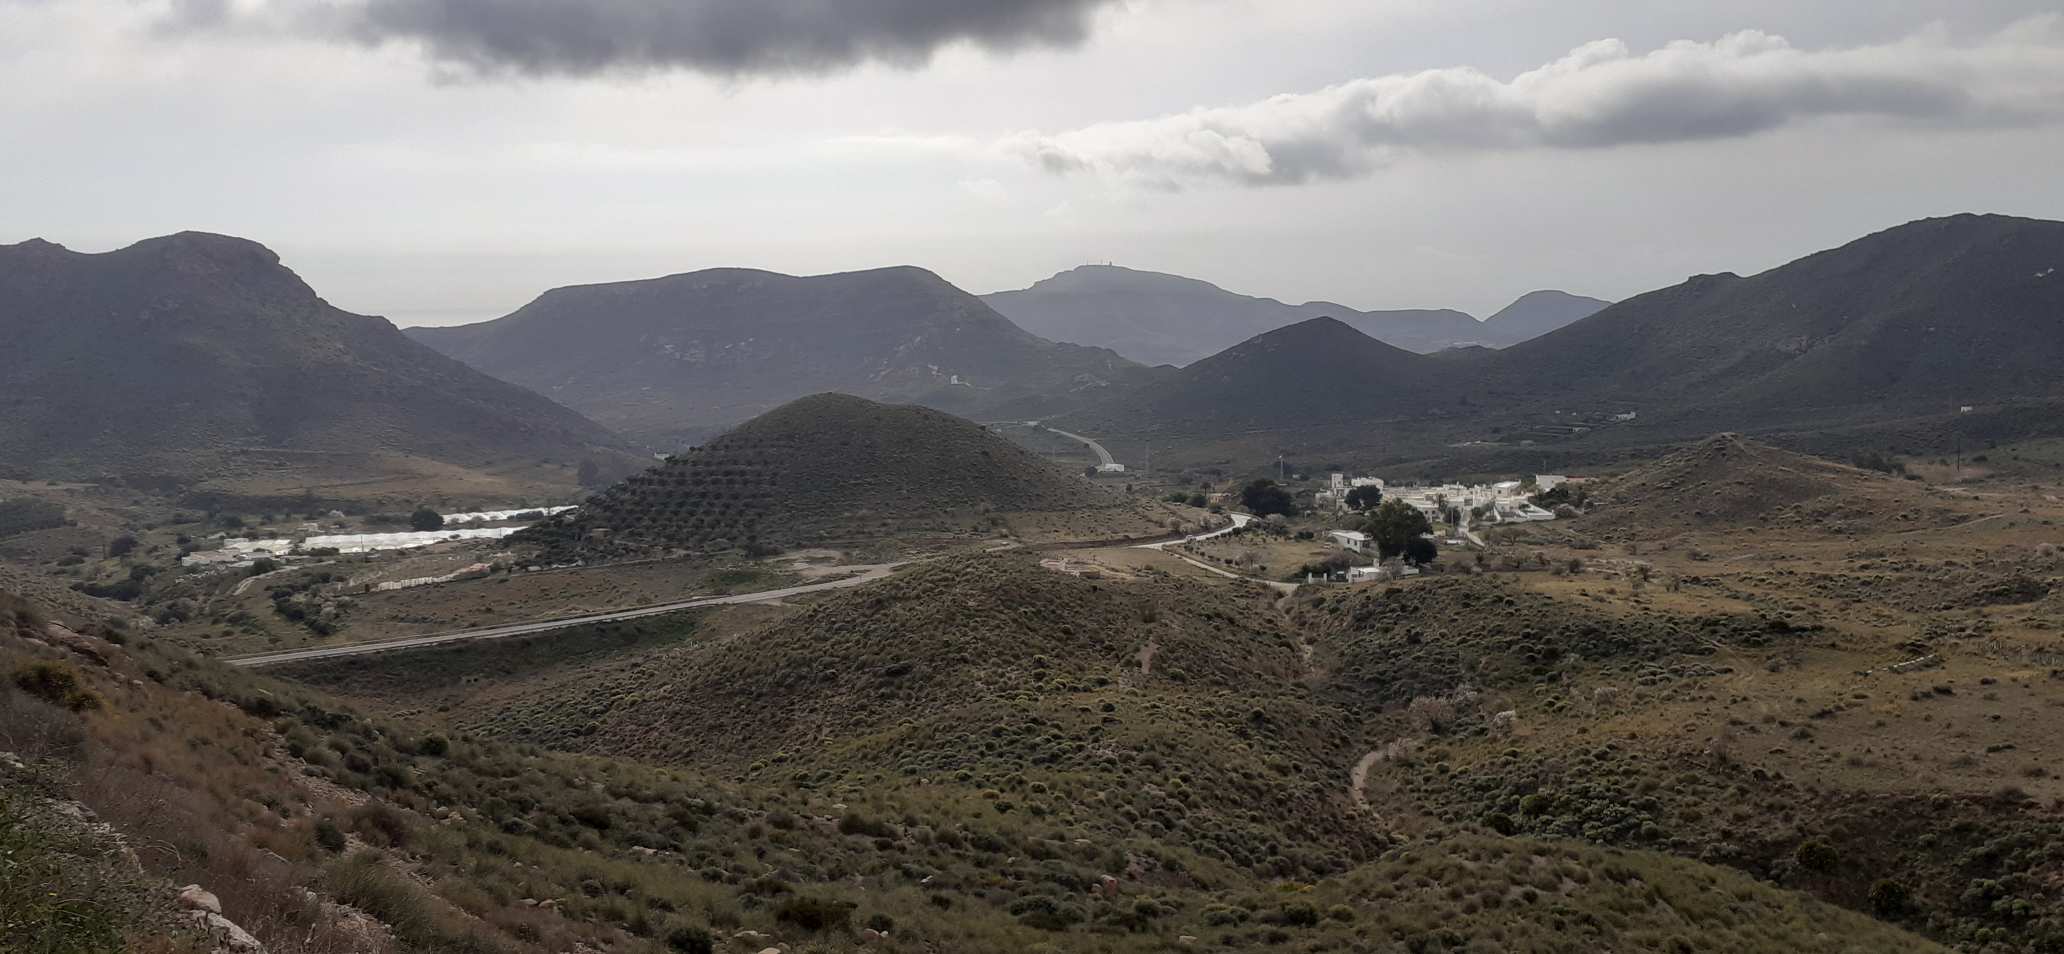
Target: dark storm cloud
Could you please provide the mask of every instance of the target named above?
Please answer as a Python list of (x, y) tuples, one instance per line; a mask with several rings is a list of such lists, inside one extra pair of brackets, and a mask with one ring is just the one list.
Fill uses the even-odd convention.
[(236, 14), (225, 0), (177, 0), (173, 24), (190, 29), (215, 29), (257, 24), (289, 27), (373, 45), (399, 42), (419, 44), (435, 62), (476, 74), (573, 75), (680, 70), (727, 76), (824, 74), (875, 61), (900, 66), (921, 65), (942, 47), (964, 41), (990, 50), (1072, 46), (1086, 39), (1094, 12), (1119, 0), (360, 0), (356, 2), (275, 4), (254, 14)]

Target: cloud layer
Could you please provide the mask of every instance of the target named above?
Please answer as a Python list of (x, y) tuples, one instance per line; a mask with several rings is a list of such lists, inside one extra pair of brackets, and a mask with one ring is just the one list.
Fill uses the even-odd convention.
[(1314, 92), (1282, 95), (1245, 106), (1202, 109), (1155, 119), (1095, 125), (1057, 134), (1022, 133), (1003, 142), (1005, 149), (1055, 173), (1095, 173), (1168, 189), (1212, 180), (1252, 186), (1365, 176), (1404, 154), (1541, 148), (1578, 149), (1740, 137), (1820, 117), (1860, 117), (1931, 124), (2016, 126), (2064, 119), (2064, 15), (2029, 19), (1976, 42), (1958, 43), (1937, 29), (1885, 45), (1819, 50), (1799, 49), (1776, 35), (1746, 30), (1709, 43), (1680, 41), (1639, 56), (1619, 40), (1598, 40), (1506, 83), (1467, 66), (1355, 80)]
[(941, 47), (963, 42), (994, 50), (1076, 45), (1086, 37), (1094, 11), (1117, 0), (373, 0), (244, 2), (240, 0), (177, 0), (172, 26), (183, 29), (281, 28), (372, 45), (400, 42), (418, 44), (438, 64), (481, 77), (505, 74), (582, 76), (607, 73), (682, 70), (727, 76), (823, 75), (873, 61), (902, 66), (923, 64)]

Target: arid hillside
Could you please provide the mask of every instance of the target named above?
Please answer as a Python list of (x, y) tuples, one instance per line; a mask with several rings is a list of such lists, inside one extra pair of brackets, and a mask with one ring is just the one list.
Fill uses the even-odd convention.
[(621, 473), (635, 456), (621, 437), (542, 396), (485, 375), (409, 339), (384, 319), (349, 314), (329, 305), (264, 246), (242, 239), (192, 232), (146, 240), (116, 251), (89, 255), (35, 240), (0, 251), (0, 468), (21, 477), (86, 477), (157, 489), (198, 489), (243, 496), (360, 495), (384, 480), (418, 491), (432, 483), (514, 494), (546, 484), (571, 492), (581, 461), (591, 460), (605, 472)]
[(973, 423), (924, 407), (884, 405), (848, 395), (824, 394), (797, 400), (599, 493), (576, 510), (523, 535), (525, 541), (561, 551), (609, 552), (637, 548), (722, 549), (731, 546), (792, 546), (867, 539), (992, 535), (1008, 526), (1010, 514), (1082, 514), (1081, 539), (1153, 536), (1170, 516), (1068, 473)]
[(1956, 521), (1957, 501), (1912, 480), (1781, 449), (1733, 434), (1720, 434), (1586, 488), (1591, 511), (1583, 520), (1587, 528), (1651, 534), (1696, 527), (1783, 526), (1843, 533), (1869, 529), (1919, 529)]

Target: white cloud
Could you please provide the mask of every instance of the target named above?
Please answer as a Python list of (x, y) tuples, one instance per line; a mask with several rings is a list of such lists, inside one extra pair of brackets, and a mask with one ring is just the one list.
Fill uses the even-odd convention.
[(1006, 138), (999, 147), (1054, 173), (1095, 173), (1163, 189), (1206, 180), (1258, 185), (1364, 176), (1405, 155), (1430, 152), (1592, 148), (1741, 137), (1818, 118), (1851, 117), (1941, 125), (2034, 125), (2064, 118), (2064, 14), (2034, 17), (1972, 43), (1958, 43), (1940, 29), (1925, 30), (1896, 43), (1809, 51), (1771, 34), (1745, 30), (1711, 42), (1678, 41), (1638, 56), (1618, 39), (1594, 40), (1553, 62), (1504, 82), (1469, 66), (1359, 79), (1309, 93), (1284, 94), (1243, 106), (1201, 109), (1154, 119), (1100, 124), (1055, 134), (1025, 133)]
[(994, 178), (983, 177), (962, 179), (956, 185), (964, 193), (980, 201), (991, 204), (1003, 204), (1010, 200), (1009, 192), (1003, 184)]

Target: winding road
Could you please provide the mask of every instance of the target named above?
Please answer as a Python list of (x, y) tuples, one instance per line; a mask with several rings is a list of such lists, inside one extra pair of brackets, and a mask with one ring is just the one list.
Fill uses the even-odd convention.
[(233, 666), (252, 668), (338, 658), (455, 643), (530, 635), (585, 625), (657, 616), (700, 607), (768, 602), (790, 597), (863, 585), (886, 577), (903, 563), (889, 563), (848, 567), (857, 574), (834, 580), (748, 593), (701, 598), (585, 615), (370, 642), (233, 657), (223, 660)]
[(1117, 465), (1114, 457), (1104, 446), (1094, 439), (1074, 433), (1049, 427), (1046, 429), (1055, 434), (1085, 444), (1097, 455), (1100, 467), (1111, 467)]

